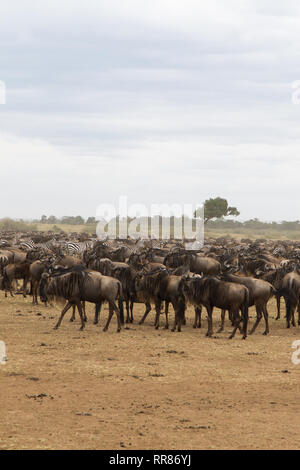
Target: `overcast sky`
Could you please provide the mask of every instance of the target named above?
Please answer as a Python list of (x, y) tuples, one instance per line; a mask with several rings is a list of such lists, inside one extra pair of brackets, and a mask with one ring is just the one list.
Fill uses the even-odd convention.
[(300, 4), (298, 0), (108, 0), (70, 0), (56, 1), (11, 0), (0, 4), (0, 79), (6, 83), (6, 104), (0, 104), (0, 146), (1, 196), (0, 217), (38, 218), (43, 214), (95, 216), (98, 204), (118, 201), (119, 195), (127, 195), (129, 203), (192, 203), (197, 205), (209, 197), (223, 196), (241, 211), (241, 220), (257, 217), (263, 220), (300, 220), (299, 188), (300, 171), (300, 105), (292, 104), (292, 83), (300, 78)]

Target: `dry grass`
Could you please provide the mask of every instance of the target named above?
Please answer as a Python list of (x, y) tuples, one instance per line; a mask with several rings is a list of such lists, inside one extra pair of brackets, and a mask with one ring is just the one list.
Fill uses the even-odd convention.
[[(215, 238), (222, 237), (230, 237), (239, 240), (243, 238), (248, 238), (253, 240), (257, 239), (262, 238), (273, 240), (300, 240), (300, 233), (293, 231), (267, 230), (254, 230), (246, 229), (238, 231), (234, 230), (230, 231), (220, 230), (215, 230), (205, 229), (205, 237), (211, 237)], [(74, 225), (56, 224), (55, 226), (59, 229), (67, 233), (77, 232), (78, 233), (82, 233), (95, 234), (96, 229), (96, 225)], [(54, 224), (36, 224), (38, 231), (49, 231), (53, 230)]]
[(61, 230), (67, 233), (78, 232), (76, 233), (81, 233), (85, 232), (91, 234), (95, 233), (96, 226), (95, 228), (94, 224), (93, 226), (89, 225), (76, 225), (56, 224), (39, 224), (38, 222), (37, 226), (37, 230), (42, 232), (47, 231), (51, 231), (56, 227)]
[[(192, 329), (192, 310), (188, 310), (188, 323), (179, 334), (162, 329), (155, 331), (153, 327), (154, 313), (150, 314), (144, 326), (136, 325), (143, 312), (142, 304), (135, 308), (135, 323), (117, 335), (115, 319), (106, 333), (101, 330), (108, 312), (102, 312), (101, 327), (92, 325), (92, 306), (89, 306), (89, 321), (84, 332), (79, 331), (79, 321), (69, 323), (69, 313), (58, 331), (52, 331), (59, 312), (56, 308), (32, 307), (30, 299), (25, 300), (19, 296), (14, 299), (7, 299), (0, 293), (0, 314), (1, 328), (0, 339), (6, 341), (8, 362), (0, 367), (0, 398), (1, 402), (0, 449), (287, 449), (300, 447), (299, 394), (300, 367), (291, 364), (292, 342), (300, 337), (299, 327), (289, 330), (285, 329), (284, 319), (274, 322), (275, 302), (270, 305), (270, 337), (262, 336), (262, 323), (254, 335), (242, 341), (239, 334), (231, 342), (228, 338), (231, 327), (227, 321), (225, 332), (211, 339), (205, 338), (206, 320), (201, 330)], [(215, 331), (219, 320), (219, 311), (215, 311)]]

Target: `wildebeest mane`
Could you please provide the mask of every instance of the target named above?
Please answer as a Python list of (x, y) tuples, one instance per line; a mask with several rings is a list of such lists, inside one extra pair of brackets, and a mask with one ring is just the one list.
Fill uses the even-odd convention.
[(84, 277), (83, 272), (72, 272), (66, 273), (59, 276), (54, 276), (49, 278), (47, 288), (47, 293), (52, 296), (56, 298), (71, 299), (76, 296), (81, 294)]

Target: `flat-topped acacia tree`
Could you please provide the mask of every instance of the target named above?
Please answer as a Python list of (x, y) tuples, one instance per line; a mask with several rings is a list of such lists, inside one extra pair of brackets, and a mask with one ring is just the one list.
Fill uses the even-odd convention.
[[(227, 200), (219, 197), (216, 198), (212, 198), (208, 199), (204, 202), (204, 224), (207, 224), (208, 221), (214, 219), (214, 218), (219, 219), (223, 217), (230, 216), (237, 216), (241, 213), (234, 207), (228, 206)], [(196, 218), (198, 214), (196, 209), (194, 216), (195, 215)]]

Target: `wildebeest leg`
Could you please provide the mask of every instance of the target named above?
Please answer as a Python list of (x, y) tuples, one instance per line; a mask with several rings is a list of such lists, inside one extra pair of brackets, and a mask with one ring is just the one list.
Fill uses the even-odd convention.
[(98, 324), (100, 311), (101, 311), (102, 302), (95, 304), (95, 315), (93, 324)]
[(262, 306), (258, 304), (257, 306), (256, 304), (256, 312), (257, 316), (256, 317), (256, 321), (249, 333), (249, 335), (253, 334), (257, 327), (262, 317)]
[(224, 329), (225, 318), (226, 310), (222, 309), (221, 314), (221, 322), (219, 330), (218, 329), (217, 333), (221, 333)]
[(173, 302), (172, 301), (172, 305), (175, 313), (174, 320), (173, 328), (170, 330), (173, 332), (175, 332), (176, 328), (177, 324), (179, 329), (178, 331), (181, 331), (181, 329), (179, 325), (179, 305), (177, 303)]
[(155, 304), (156, 315), (155, 318), (155, 329), (158, 329), (159, 327), (160, 313), (161, 307), (161, 303), (160, 301), (156, 301)]
[(84, 321), (86, 322), (88, 321), (86, 313), (86, 306), (85, 301), (82, 301), (82, 306)]
[(26, 298), (27, 289), (27, 285), (28, 281), (27, 278), (24, 278), (23, 281), (23, 297)]
[(176, 326), (178, 326), (178, 330), (180, 333), (181, 329), (181, 325), (180, 314), (178, 310), (178, 308), (176, 308), (175, 311), (174, 323), (173, 327), (171, 331), (174, 332), (176, 331)]
[(279, 320), (280, 318), (280, 295), (276, 295), (277, 311), (277, 315), (275, 319), (275, 320)]
[(269, 328), (268, 315), (267, 306), (265, 305), (263, 305), (263, 311), (265, 323), (266, 326), (263, 335), (267, 335), (269, 332)]
[(121, 328), (120, 313), (117, 307), (113, 302), (112, 305), (112, 306), (116, 314), (117, 318), (117, 332), (120, 332), (121, 330)]
[(5, 288), (5, 297), (7, 297), (7, 291), (9, 291), (12, 298), (13, 297), (14, 297), (13, 291), (13, 287), (12, 283), (13, 284), (11, 280), (9, 279), (7, 279), (8, 286), (6, 287)]
[(201, 328), (201, 322), (202, 306), (198, 307), (196, 307), (194, 308), (195, 314), (195, 318), (193, 326), (193, 328)]
[(130, 311), (129, 303), (129, 299), (127, 297), (126, 299), (126, 308), (127, 316), (129, 319), (130, 323), (133, 323), (133, 317), (132, 310)]
[(207, 337), (211, 337), (213, 333), (213, 324), (212, 319), (213, 307), (209, 306), (206, 306), (207, 314), (208, 326), (208, 330), (206, 334)]
[(166, 320), (165, 329), (168, 329), (169, 327), (168, 318), (169, 302), (167, 301), (165, 301), (165, 314)]
[[(120, 314), (121, 323), (124, 324), (124, 315), (123, 300), (121, 296), (118, 300), (118, 302)], [(128, 318), (127, 316), (126, 323), (128, 323)]]
[(241, 319), (241, 316), (239, 314), (239, 309), (232, 309), (232, 311), (228, 311), (233, 315), (234, 323), (234, 329), (232, 333), (229, 338), (230, 339), (231, 339), (235, 336), (236, 332), (239, 327)]
[(146, 307), (146, 310), (143, 317), (142, 318), (139, 323), (139, 325), (143, 324), (146, 318), (151, 310), (151, 304), (148, 302), (145, 303)]
[(70, 319), (70, 322), (73, 322), (75, 319), (75, 315), (76, 305), (73, 304), (73, 310), (72, 315)]
[(172, 327), (171, 331), (174, 332), (176, 331), (176, 327), (178, 323), (178, 313), (176, 308), (175, 313), (173, 328)]
[(37, 305), (39, 304), (38, 299), (39, 286), (39, 282), (37, 281), (33, 287), (33, 293), (35, 297), (35, 304)]
[(286, 309), (286, 318), (287, 328), (290, 328), (291, 310), (291, 308), (292, 308), (290, 299), (287, 297), (285, 297)]
[(37, 300), (37, 296), (36, 283), (35, 281), (31, 280), (31, 287), (32, 299), (32, 303), (33, 305), (38, 304)]
[(133, 321), (133, 306), (134, 304), (133, 300), (130, 300), (130, 315)]
[[(124, 303), (125, 301), (126, 309), (126, 323), (130, 323), (130, 319), (129, 310), (127, 307), (127, 300), (123, 298), (119, 298), (119, 307), (121, 322), (122, 320), (122, 310), (123, 312), (123, 320), (124, 318)], [(120, 304), (120, 299), (121, 301), (121, 307)]]
[(31, 280), (31, 287), (32, 299), (32, 303), (33, 305), (38, 304), (37, 298), (37, 294), (36, 283), (35, 281)]
[(294, 326), (296, 326), (295, 321), (295, 314), (296, 306), (294, 305), (292, 309), (291, 320), (292, 326), (296, 327)]
[(103, 331), (107, 331), (108, 328), (112, 317), (115, 310), (117, 317), (117, 321), (118, 325), (117, 332), (120, 332), (121, 329), (120, 314), (119, 310), (116, 305), (112, 300), (110, 303), (109, 301), (109, 314), (107, 322), (104, 328), (103, 327)]
[(58, 329), (66, 312), (70, 309), (73, 304), (72, 303), (68, 301), (68, 302), (62, 311), (59, 319), (57, 323), (54, 328), (54, 329)]
[(85, 327), (84, 317), (81, 301), (79, 300), (76, 304), (78, 309), (81, 321), (81, 326), (80, 330), (83, 330)]
[(179, 303), (181, 302), (172, 304), (174, 309), (175, 315), (174, 321), (174, 325), (171, 331), (174, 332), (176, 331), (176, 325), (177, 327), (177, 331), (180, 332), (181, 332), (181, 327), (183, 320), (185, 312), (185, 304), (184, 306)]

